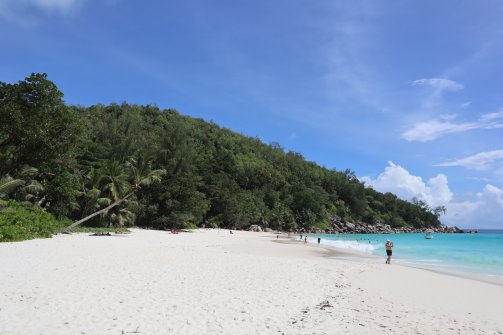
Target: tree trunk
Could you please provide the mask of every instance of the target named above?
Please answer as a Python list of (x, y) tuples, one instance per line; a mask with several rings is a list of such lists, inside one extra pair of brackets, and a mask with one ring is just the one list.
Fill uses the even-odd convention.
[(69, 226), (61, 230), (61, 232), (67, 232), (71, 230), (73, 228), (90, 219), (100, 214), (105, 212), (118, 205), (131, 196), (134, 192), (131, 192), (123, 198), (118, 200), (105, 208), (102, 209), (79, 220), (73, 223)]
[(42, 205), (45, 201), (46, 197), (45, 194), (38, 202), (38, 206), (41, 207), (42, 207)]

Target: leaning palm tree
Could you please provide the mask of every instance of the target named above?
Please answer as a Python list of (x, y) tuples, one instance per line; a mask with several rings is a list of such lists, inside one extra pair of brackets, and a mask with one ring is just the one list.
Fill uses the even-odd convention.
[(110, 198), (114, 201), (110, 205), (79, 220), (67, 227), (62, 231), (68, 231), (86, 221), (96, 216), (107, 212), (112, 208), (120, 204), (138, 191), (143, 186), (151, 185), (151, 183), (160, 181), (162, 175), (165, 174), (165, 170), (152, 170), (150, 163), (146, 160), (142, 158), (137, 160), (131, 159), (126, 165), (126, 172), (121, 164), (115, 161), (106, 163), (101, 170), (102, 174), (101, 180), (104, 185), (104, 190), (109, 193)]
[(142, 186), (147, 186), (153, 183), (160, 182), (162, 177), (167, 171), (163, 169), (153, 170), (151, 168), (151, 163), (145, 157), (141, 156), (137, 159), (131, 158), (126, 164), (126, 168), (131, 179), (132, 184), (131, 186), (133, 191), (135, 192), (139, 191)]

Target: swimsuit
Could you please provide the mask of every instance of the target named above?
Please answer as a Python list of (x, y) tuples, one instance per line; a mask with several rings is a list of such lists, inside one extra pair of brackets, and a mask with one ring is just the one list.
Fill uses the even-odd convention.
[(386, 250), (387, 256), (392, 256), (392, 250), (393, 246), (390, 242), (389, 245), (387, 242), (386, 246)]

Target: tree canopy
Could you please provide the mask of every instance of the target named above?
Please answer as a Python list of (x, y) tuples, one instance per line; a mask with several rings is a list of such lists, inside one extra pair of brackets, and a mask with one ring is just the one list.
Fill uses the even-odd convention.
[[(153, 105), (142, 106), (126, 104), (96, 105), (88, 107), (65, 105), (62, 92), (43, 74), (34, 74), (15, 84), (0, 83), (0, 177), (9, 191), (1, 193), (4, 197), (26, 202), (26, 193), (20, 188), (33, 182), (42, 187), (27, 201), (33, 206), (38, 206), (58, 217), (77, 221), (100, 210), (104, 210), (87, 223), (93, 225), (134, 225), (164, 229), (191, 227), (203, 224), (207, 226), (245, 228), (252, 224), (278, 229), (322, 229), (327, 227), (327, 218), (333, 215), (345, 220), (388, 224), (393, 227), (435, 227), (440, 225), (439, 216), (446, 208), (431, 209), (420, 201), (405, 202), (389, 192), (384, 194), (364, 186), (351, 170), (330, 170), (307, 161), (298, 152), (286, 152), (277, 143), (265, 144), (257, 139), (244, 136), (210, 122), (185, 116), (172, 109), (161, 110)], [(34, 168), (36, 173), (28, 176), (22, 172)], [(121, 202), (112, 208), (108, 208), (113, 202)]]

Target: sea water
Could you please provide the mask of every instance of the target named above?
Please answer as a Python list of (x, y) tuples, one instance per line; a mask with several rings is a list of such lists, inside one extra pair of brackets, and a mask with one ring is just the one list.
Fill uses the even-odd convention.
[(334, 234), (308, 235), (311, 242), (316, 242), (317, 237), (321, 237), (321, 244), (334, 247), (355, 250), (371, 255), (386, 257), (385, 242), (389, 239), (394, 243), (393, 254), (393, 262), (437, 270), (439, 269), (497, 276), (503, 276), (503, 230), (480, 230), (479, 233), (473, 234), (468, 233), (460, 234), (433, 234), (433, 239), (426, 239), (424, 233), (395, 234)]

